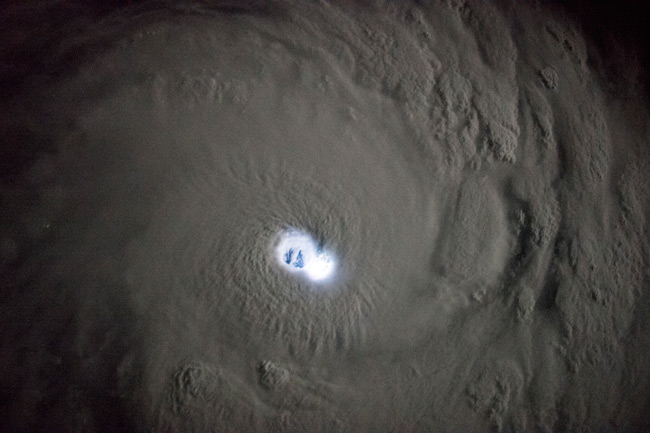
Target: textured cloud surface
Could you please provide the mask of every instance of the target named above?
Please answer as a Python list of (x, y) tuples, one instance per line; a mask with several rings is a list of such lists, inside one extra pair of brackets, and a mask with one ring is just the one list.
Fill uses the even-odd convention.
[[(2, 54), (2, 114), (0, 256), (0, 420), (8, 429), (46, 431), (258, 431), (365, 432), (648, 430), (650, 393), (649, 138), (643, 65), (630, 44), (619, 46), (624, 60), (606, 59), (577, 22), (557, 10), (526, 2), (276, 2), (263, 3), (140, 3), (105, 11), (50, 2), (11, 6), (1, 13), (9, 24)], [(336, 260), (333, 276), (317, 282), (287, 268), (277, 257), (282, 234), (294, 230), (307, 234)]]

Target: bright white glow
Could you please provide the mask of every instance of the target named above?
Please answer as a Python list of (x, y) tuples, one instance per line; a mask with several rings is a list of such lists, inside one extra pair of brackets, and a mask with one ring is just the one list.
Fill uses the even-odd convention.
[(332, 256), (327, 252), (323, 250), (311, 236), (306, 233), (296, 230), (289, 230), (281, 234), (279, 243), (276, 250), (277, 258), (281, 265), (289, 271), (303, 273), (309, 278), (314, 281), (324, 280), (331, 275), (335, 267), (335, 262)]
[(305, 267), (305, 271), (308, 276), (313, 280), (321, 280), (327, 278), (332, 272), (334, 268), (334, 263), (332, 259), (328, 255), (324, 254), (319, 254)]

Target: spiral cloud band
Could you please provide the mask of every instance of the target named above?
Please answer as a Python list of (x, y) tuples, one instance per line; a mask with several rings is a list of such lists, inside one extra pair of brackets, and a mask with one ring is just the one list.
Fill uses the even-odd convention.
[(615, 26), (615, 5), (602, 24), (595, 24), (597, 4), (583, 14), (555, 2), (489, 0), (375, 1), (147, 1), (105, 6), (100, 2), (11, 2), (0, 10), (1, 119), (0, 182), (0, 431), (330, 432), (648, 431), (650, 399), (650, 230), (650, 166), (646, 67), (641, 42)]

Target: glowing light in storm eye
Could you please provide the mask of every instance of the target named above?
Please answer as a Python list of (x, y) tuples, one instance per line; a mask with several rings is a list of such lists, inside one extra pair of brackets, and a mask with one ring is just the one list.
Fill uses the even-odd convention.
[(278, 260), (283, 267), (292, 272), (304, 273), (310, 279), (316, 281), (323, 280), (330, 276), (334, 270), (335, 264), (333, 257), (327, 252), (308, 234), (297, 230), (288, 230), (282, 233), (276, 251)]

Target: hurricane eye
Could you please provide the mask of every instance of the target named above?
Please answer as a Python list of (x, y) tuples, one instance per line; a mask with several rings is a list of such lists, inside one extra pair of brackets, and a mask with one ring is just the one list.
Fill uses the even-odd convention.
[(280, 240), (277, 246), (277, 250), (278, 260), (283, 267), (292, 272), (298, 272), (302, 273), (312, 280), (315, 281), (323, 280), (331, 276), (335, 267), (335, 262), (333, 256), (328, 252), (323, 249), (321, 243), (316, 242), (313, 237), (304, 232), (295, 230), (288, 230), (280, 234)]

